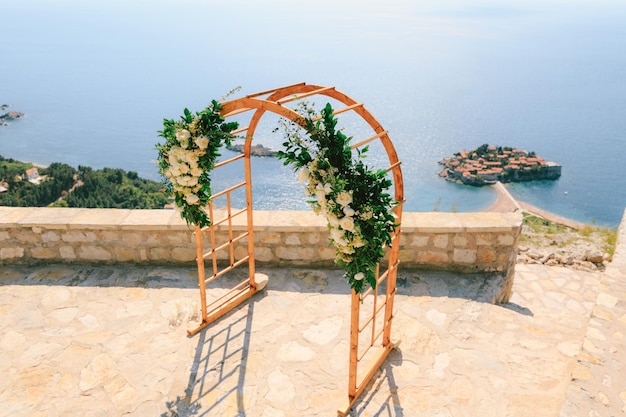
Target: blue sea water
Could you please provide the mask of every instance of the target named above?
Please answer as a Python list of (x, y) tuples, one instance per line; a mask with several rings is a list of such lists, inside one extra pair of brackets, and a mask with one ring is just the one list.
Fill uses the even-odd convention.
[[(240, 85), (238, 96), (298, 82), (333, 86), (363, 103), (389, 132), (403, 164), (407, 211), (472, 211), (489, 206), (496, 197), (492, 189), (460, 186), (438, 178), (439, 160), (462, 149), (472, 149), (484, 143), (523, 148), (563, 165), (562, 177), (556, 181), (507, 185), (512, 194), (528, 203), (580, 221), (615, 226), (620, 222), (626, 203), (626, 164), (626, 4), (622, 1), (526, 1), (462, 0), (319, 1), (315, 2), (231, 0), (79, 1), (28, 0), (3, 3), (0, 15), (0, 101), (28, 116), (0, 129), (0, 155), (43, 164), (59, 161), (75, 166), (120, 167), (157, 180), (154, 147), (163, 118), (177, 118), (185, 107), (195, 111)], [(255, 207), (305, 209), (304, 197), (293, 173), (276, 160), (254, 159)], [(370, 134), (356, 120), (338, 118), (348, 135), (363, 139)], [(283, 137), (272, 134), (269, 124), (254, 140), (272, 147), (279, 147)], [(370, 157), (374, 163), (380, 157), (374, 149)], [(227, 174), (215, 182), (228, 182)]]

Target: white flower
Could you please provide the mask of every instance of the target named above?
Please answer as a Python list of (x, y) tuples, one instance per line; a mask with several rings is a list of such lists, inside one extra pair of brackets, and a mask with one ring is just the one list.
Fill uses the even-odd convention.
[(352, 254), (355, 252), (354, 248), (348, 245), (344, 245), (339, 248), (340, 251), (345, 254)]
[(363, 280), (365, 276), (364, 273), (360, 272), (356, 274), (355, 274), (353, 278), (358, 281)]
[(192, 177), (184, 175), (177, 178), (178, 185), (179, 184), (183, 186), (188, 186), (189, 181), (193, 178)]
[(187, 148), (189, 143), (189, 139), (191, 135), (189, 131), (185, 129), (180, 129), (182, 130), (178, 130), (175, 134), (176, 138), (179, 143), (183, 148)]
[(176, 134), (176, 138), (179, 142), (181, 140), (186, 140), (190, 138), (191, 137), (191, 133), (187, 130), (185, 129), (181, 129), (177, 131), (176, 130), (175, 136)]
[(324, 186), (324, 190), (326, 194), (330, 194), (332, 191), (332, 189), (331, 184), (327, 183), (325, 183)]
[(318, 204), (320, 204), (320, 206), (325, 205), (326, 201), (326, 195), (323, 190), (316, 190), (315, 194), (317, 198)]
[(191, 169), (191, 175), (195, 177), (197, 177), (201, 176), (203, 172), (201, 168), (196, 167)]
[(302, 167), (304, 168), (301, 168), (298, 174), (298, 181), (302, 183), (308, 181), (309, 179), (309, 169), (306, 167)]
[(339, 226), (343, 229), (351, 232), (355, 232), (355, 225), (353, 219), (350, 217), (345, 217), (340, 220)]
[(336, 228), (332, 228), (330, 231), (330, 235), (332, 239), (336, 241), (344, 238), (344, 232), (341, 230)]
[(347, 263), (351, 263), (353, 261), (352, 257), (346, 254), (341, 253), (340, 252), (339, 257), (343, 262)]
[(166, 174), (170, 179), (175, 178), (181, 175), (180, 171), (178, 167), (174, 165), (172, 165), (166, 172)]
[(203, 150), (207, 148), (209, 143), (209, 139), (207, 137), (203, 136), (199, 137), (196, 137), (194, 140), (195, 143), (198, 147), (199, 148)]
[(339, 218), (333, 214), (329, 214), (327, 218), (328, 222), (331, 226), (335, 228), (339, 226), (340, 224)]
[(367, 209), (367, 211), (364, 211), (359, 214), (359, 217), (363, 220), (368, 220), (372, 218), (373, 217), (373, 213), (371, 209)]
[(343, 209), (344, 214), (349, 217), (350, 217), (354, 216), (355, 212), (350, 206), (345, 206)]
[(355, 235), (353, 238), (352, 242), (352, 246), (355, 248), (364, 247), (366, 242), (362, 239), (360, 235)]
[(193, 205), (198, 204), (200, 200), (198, 196), (192, 193), (185, 195), (185, 200), (186, 200), (188, 204)]
[(196, 177), (187, 177), (187, 184), (185, 184), (189, 187), (195, 187), (198, 183), (198, 178)]
[(183, 174), (187, 174), (190, 170), (188, 165), (184, 163), (183, 163), (179, 165), (179, 171)]
[(347, 240), (343, 237), (339, 237), (335, 239), (334, 237), (333, 241), (335, 242), (335, 246), (339, 248), (347, 246), (348, 244)]
[(352, 202), (352, 197), (350, 193), (343, 191), (342, 192), (338, 194), (336, 199), (337, 203), (344, 207), (346, 206)]

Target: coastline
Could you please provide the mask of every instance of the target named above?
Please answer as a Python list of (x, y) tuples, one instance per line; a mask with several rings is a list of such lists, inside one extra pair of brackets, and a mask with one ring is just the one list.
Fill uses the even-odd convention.
[(502, 213), (519, 211), (523, 211), (539, 217), (545, 218), (547, 220), (577, 229), (584, 227), (585, 224), (574, 220), (563, 217), (515, 199), (508, 191), (502, 183), (498, 182), (491, 186), (497, 193), (496, 201), (490, 206), (480, 211), (487, 212), (495, 212)]

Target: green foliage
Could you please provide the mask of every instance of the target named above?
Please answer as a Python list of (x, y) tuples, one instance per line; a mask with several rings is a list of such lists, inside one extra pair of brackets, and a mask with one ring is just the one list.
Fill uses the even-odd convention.
[(489, 144), (484, 144), (475, 149), (476, 154), (480, 157), (488, 153)]
[(76, 169), (66, 164), (56, 162), (45, 168), (39, 168), (40, 184), (33, 184), (23, 179), (26, 170), (34, 165), (0, 157), (0, 181), (6, 182), (9, 190), (0, 194), (0, 205), (9, 206), (32, 207), (43, 207), (47, 206), (60, 207), (152, 209), (161, 208), (168, 203), (168, 199), (160, 183), (139, 178), (136, 172), (126, 172), (120, 169), (105, 168), (101, 170), (94, 170), (90, 167), (80, 166)]
[[(285, 124), (287, 141), (283, 143), (285, 150), (276, 153), (285, 163), (300, 171), (300, 180), (308, 183), (306, 190), (309, 203), (316, 213), (325, 215), (333, 244), (336, 250), (335, 262), (346, 270), (345, 275), (352, 288), (357, 292), (363, 292), (368, 282), (372, 287), (376, 286), (375, 271), (384, 254), (383, 247), (391, 245), (391, 235), (396, 225), (393, 209), (396, 204), (388, 191), (392, 183), (385, 170), (373, 170), (364, 164), (367, 148), (353, 152), (349, 144), (350, 139), (336, 128), (337, 124), (331, 105), (327, 104), (321, 111), (321, 119), (314, 118), (312, 112), (305, 106), (303, 110), (305, 115), (295, 123)], [(300, 135), (298, 126), (303, 126), (307, 134)]]
[(163, 122), (164, 130), (157, 132), (166, 142), (157, 144), (159, 170), (164, 179), (164, 183), (168, 194), (172, 195), (176, 204), (180, 209), (182, 217), (190, 224), (194, 224), (202, 227), (210, 225), (210, 219), (204, 208), (209, 204), (212, 195), (210, 173), (214, 167), (221, 146), (230, 144), (233, 136), (231, 132), (239, 126), (236, 122), (226, 123), (224, 118), (220, 115), (221, 105), (213, 99), (211, 104), (205, 109), (193, 115), (186, 107), (179, 121), (165, 118)]
[(79, 179), (83, 185), (75, 187), (66, 198), (68, 207), (124, 208), (131, 209), (146, 209), (163, 208), (169, 201), (160, 183), (139, 178), (135, 172), (126, 172), (120, 169), (105, 168), (101, 170), (94, 170), (89, 167), (79, 166)]

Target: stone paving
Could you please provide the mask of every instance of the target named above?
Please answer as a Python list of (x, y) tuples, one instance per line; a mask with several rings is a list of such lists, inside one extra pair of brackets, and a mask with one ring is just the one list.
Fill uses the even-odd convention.
[(578, 358), (578, 362), (573, 372), (573, 382), (569, 387), (566, 399), (560, 417), (579, 416), (599, 417), (626, 416), (626, 225), (623, 223), (620, 229), (621, 244), (617, 247), (613, 260), (607, 267), (601, 279), (596, 304), (593, 308), (587, 331)]
[[(75, 265), (51, 265), (34, 267), (5, 266), (0, 271), (0, 416), (246, 416), (250, 417), (333, 416), (346, 398), (350, 299), (340, 271), (295, 269), (261, 270), (271, 278), (266, 289), (196, 336), (186, 336), (188, 321), (197, 318), (199, 299), (194, 268)], [(604, 274), (535, 265), (517, 265), (513, 298), (503, 306), (489, 304), (490, 281), (478, 276), (418, 271), (400, 271), (393, 338), (402, 340), (352, 409), (351, 416), (610, 416), (623, 414), (626, 403), (623, 377), (626, 296), (623, 263)], [(224, 292), (223, 288), (213, 288), (211, 293)]]

